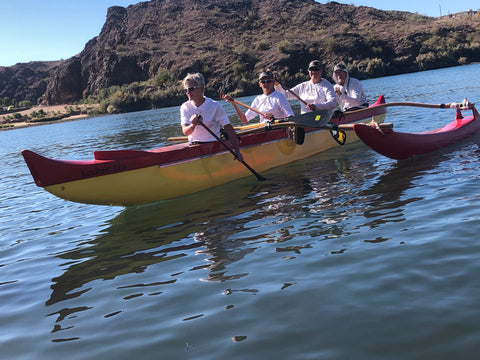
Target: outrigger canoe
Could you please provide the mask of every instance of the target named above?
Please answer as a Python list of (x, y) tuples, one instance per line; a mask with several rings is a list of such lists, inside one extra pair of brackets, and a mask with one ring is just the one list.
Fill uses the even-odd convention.
[(468, 108), (473, 111), (471, 115), (463, 117), (461, 108), (457, 108), (455, 119), (450, 123), (438, 129), (432, 131), (421, 133), (413, 133), (397, 132), (392, 129), (378, 130), (371, 126), (367, 126), (363, 124), (354, 124), (353, 127), (356, 134), (366, 145), (375, 151), (387, 157), (398, 160), (407, 159), (419, 155), (426, 154), (447, 147), (463, 140), (477, 133), (480, 129), (480, 121), (479, 114), (473, 105)]
[[(219, 141), (194, 145), (184, 142), (146, 151), (134, 150), (117, 150), (93, 151), (94, 159), (85, 161), (51, 159), (28, 150), (23, 150), (22, 154), (35, 181), (36, 185), (61, 198), (75, 202), (104, 205), (132, 206), (180, 197), (251, 175), (250, 171), (241, 162), (233, 160), (233, 156)], [(294, 123), (289, 117), (287, 123), (274, 124), (267, 129), (263, 126), (252, 129), (251, 125), (237, 132), (240, 137), (240, 146), (245, 162), (259, 172), (302, 159), (338, 145), (327, 126), (304, 128), (304, 138), (301, 144), (291, 136), (292, 130), (300, 125), (307, 114), (293, 116)], [(383, 122), (386, 112), (383, 94), (373, 105), (360, 111), (346, 112), (331, 119), (329, 124), (352, 127), (351, 123), (370, 120), (374, 116), (377, 122)], [(347, 142), (358, 140), (352, 130), (347, 138)]]

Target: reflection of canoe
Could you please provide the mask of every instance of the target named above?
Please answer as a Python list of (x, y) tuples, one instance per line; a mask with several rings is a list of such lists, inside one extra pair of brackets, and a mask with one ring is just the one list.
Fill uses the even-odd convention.
[(390, 158), (400, 160), (427, 153), (452, 145), (473, 135), (480, 130), (480, 116), (476, 109), (472, 107), (473, 115), (464, 117), (463, 116), (460, 109), (457, 109), (455, 120), (439, 129), (423, 133), (406, 133), (393, 131), (392, 129), (387, 129), (382, 132), (370, 126), (362, 124), (356, 124), (353, 126), (356, 134), (365, 144), (375, 151)]
[[(147, 151), (129, 150), (95, 151), (94, 160), (82, 161), (59, 160), (47, 158), (28, 150), (21, 151), (37, 185), (57, 196), (69, 200), (84, 203), (128, 206), (175, 198), (193, 193), (250, 175), (249, 170), (239, 162), (233, 160), (233, 156), (218, 142), (193, 145), (182, 143)], [(245, 160), (251, 167), (260, 172), (304, 158), (338, 145), (328, 130), (316, 128), (305, 128), (305, 136), (302, 145), (297, 144), (285, 128), (274, 128), (270, 130), (245, 132), (241, 136), (241, 150)], [(343, 113), (341, 118), (331, 118), (333, 123), (344, 124), (364, 120), (370, 120), (373, 115), (381, 123), (386, 112), (386, 108), (374, 106), (386, 102), (381, 95), (376, 103), (360, 112)], [(357, 140), (356, 136), (348, 136), (348, 142)]]

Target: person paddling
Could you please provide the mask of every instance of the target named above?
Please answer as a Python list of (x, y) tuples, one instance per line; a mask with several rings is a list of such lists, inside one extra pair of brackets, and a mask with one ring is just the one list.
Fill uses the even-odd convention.
[(340, 63), (335, 65), (332, 79), (337, 83), (334, 87), (340, 109), (342, 112), (350, 110), (356, 110), (368, 107), (368, 103), (362, 86), (359, 80), (350, 77), (347, 67), (344, 64)]
[(294, 115), (293, 111), (289, 103), (283, 94), (275, 91), (273, 74), (269, 71), (262, 71), (259, 76), (259, 85), (262, 90), (262, 94), (255, 97), (251, 105), (252, 108), (258, 111), (257, 112), (249, 108), (244, 114), (231, 96), (227, 95), (223, 96), (225, 100), (233, 104), (237, 114), (242, 122), (245, 123), (255, 118), (260, 112), (264, 115), (261, 117), (260, 122), (267, 122), (275, 119), (286, 118)]
[(278, 82), (275, 85), (275, 90), (285, 95), (288, 101), (296, 99), (295, 95), (302, 99), (301, 106), (301, 113), (304, 113), (315, 110), (328, 110), (333, 109), (338, 105), (333, 86), (330, 82), (322, 77), (324, 66), (319, 60), (313, 60), (308, 65), (308, 72), (311, 79), (295, 86), (289, 91), (285, 90)]
[(233, 147), (235, 153), (236, 159), (243, 161), (243, 157), (240, 151), (238, 138), (223, 107), (217, 102), (209, 98), (204, 96), (205, 82), (203, 75), (199, 73), (187, 74), (183, 81), (184, 89), (189, 100), (182, 104), (180, 108), (182, 130), (184, 135), (188, 136), (188, 141), (192, 144), (196, 144), (216, 141), (216, 139), (204, 126), (200, 126), (200, 121), (214, 133), (221, 138), (221, 127), (225, 130), (229, 141)]

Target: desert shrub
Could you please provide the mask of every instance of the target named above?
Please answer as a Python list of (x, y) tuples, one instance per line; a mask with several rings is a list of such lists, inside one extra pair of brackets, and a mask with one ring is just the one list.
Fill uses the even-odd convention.
[(38, 111), (33, 111), (28, 115), (32, 118), (42, 118), (46, 116), (46, 114), (43, 109), (39, 109)]
[(284, 54), (288, 52), (288, 49), (290, 45), (290, 42), (287, 40), (283, 40), (279, 42), (278, 46), (278, 50), (282, 53)]
[(325, 50), (329, 52), (335, 52), (335, 51), (337, 47), (336, 41), (334, 37), (329, 37), (324, 40)]
[(247, 67), (245, 63), (235, 63), (232, 67), (233, 72), (237, 75), (241, 74), (245, 72)]
[(432, 52), (427, 52), (429, 53), (424, 53), (420, 54), (416, 57), (416, 61), (417, 65), (420, 70), (427, 68), (428, 68), (428, 65), (436, 60), (437, 56), (436, 54)]
[(30, 100), (23, 100), (18, 103), (18, 105), (19, 107), (24, 108), (28, 108), (32, 106), (32, 104)]
[(157, 75), (154, 79), (154, 85), (157, 86), (166, 86), (172, 83), (173, 78), (167, 69), (163, 68), (159, 68)]
[(0, 106), (4, 106), (7, 107), (11, 105), (14, 105), (14, 100), (8, 97), (2, 97), (4, 98), (0, 98)]
[(265, 41), (261, 41), (256, 44), (257, 50), (262, 51), (268, 50), (269, 46), (269, 43)]

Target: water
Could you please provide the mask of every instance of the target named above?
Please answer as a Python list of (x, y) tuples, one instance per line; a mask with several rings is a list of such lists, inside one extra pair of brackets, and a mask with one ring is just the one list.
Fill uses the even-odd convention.
[[(86, 205), (63, 201), (35, 186), (20, 153), (24, 147), (51, 157), (69, 159), (91, 159), (93, 149), (148, 149), (165, 145), (167, 137), (181, 135), (177, 107), (0, 132), (0, 151), (3, 162), (0, 177), (0, 341), (1, 359), (426, 359), (477, 358), (480, 347), (480, 279), (479, 211), (480, 181), (478, 136), (445, 150), (410, 161), (398, 162), (382, 157), (357, 142), (263, 173), (270, 181), (257, 183), (253, 176), (177, 200), (129, 208)], [(388, 100), (433, 103), (460, 102), (466, 95), (471, 102), (480, 100), (480, 64), (362, 81), (370, 101), (383, 92)], [(430, 131), (452, 120), (455, 111), (404, 107), (389, 107), (386, 119), (401, 131)], [(227, 103), (225, 107), (233, 117), (233, 108)]]

